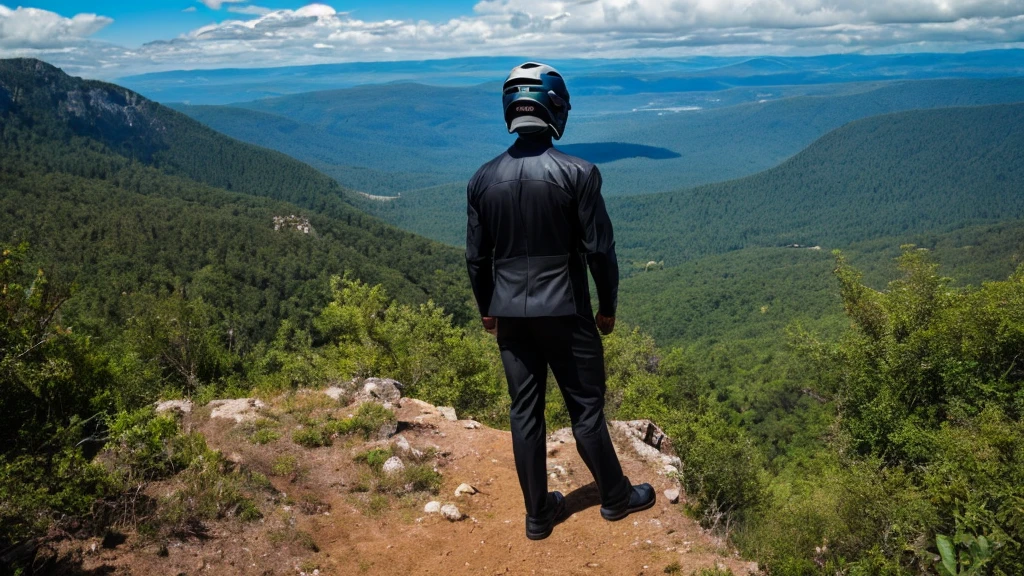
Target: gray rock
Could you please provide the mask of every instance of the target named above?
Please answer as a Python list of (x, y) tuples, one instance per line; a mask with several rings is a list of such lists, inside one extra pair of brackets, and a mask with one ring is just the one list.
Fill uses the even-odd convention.
[(450, 521), (454, 522), (462, 519), (463, 515), (461, 511), (453, 504), (447, 504), (442, 506), (440, 510), (441, 515)]
[(674, 504), (678, 503), (680, 497), (680, 493), (679, 489), (673, 488), (664, 491), (664, 495), (666, 499), (669, 503)]
[(423, 456), (423, 452), (420, 450), (413, 447), (403, 435), (394, 436), (394, 447), (401, 452), (415, 458), (419, 458)]
[(391, 476), (401, 472), (405, 469), (405, 465), (400, 458), (396, 456), (393, 456), (386, 461), (385, 461), (382, 467), (382, 470), (385, 475)]
[(430, 514), (436, 513), (440, 513), (441, 509), (441, 503), (437, 501), (431, 501), (426, 504), (424, 508), (424, 512)]
[(187, 400), (169, 400), (156, 403), (155, 410), (157, 414), (171, 411), (183, 414), (189, 414), (192, 410), (194, 406), (192, 402)]
[(265, 404), (260, 400), (253, 398), (243, 398), (239, 399), (215, 400), (209, 403), (209, 406), (213, 408), (210, 417), (215, 418), (231, 419), (238, 423), (254, 420), (258, 417), (258, 411), (265, 408)]
[(392, 420), (381, 425), (381, 426), (373, 436), (376, 440), (386, 440), (392, 437), (397, 433), (398, 425), (397, 420)]
[(454, 493), (457, 497), (464, 494), (471, 495), (475, 494), (479, 491), (476, 488), (466, 483), (461, 483), (456, 489)]
[(437, 407), (437, 409), (446, 420), (452, 421), (456, 421), (458, 420), (456, 412), (454, 408), (446, 406)]
[(400, 435), (394, 437), (394, 446), (398, 449), (403, 452), (410, 452), (412, 449), (411, 445), (405, 437)]
[(347, 395), (347, 391), (343, 388), (338, 386), (330, 386), (324, 390), (324, 394), (336, 401), (340, 400)]
[(371, 401), (383, 404), (387, 406), (398, 405), (401, 395), (402, 384), (392, 379), (376, 378), (366, 378), (360, 382), (356, 388), (354, 400), (359, 403)]
[(644, 461), (663, 465), (663, 472), (668, 472), (668, 465), (677, 469), (681, 467), (680, 459), (674, 455), (670, 440), (661, 429), (648, 420), (635, 420), (633, 421), (611, 421), (608, 427), (623, 434), (629, 439), (630, 445), (637, 454)]

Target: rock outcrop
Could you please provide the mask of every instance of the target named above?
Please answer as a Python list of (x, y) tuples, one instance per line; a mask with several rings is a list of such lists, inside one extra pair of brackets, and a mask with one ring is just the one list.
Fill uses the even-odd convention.
[[(579, 456), (571, 428), (556, 430), (547, 437), (548, 486), (565, 494), (570, 514), (556, 526), (553, 538), (573, 545), (542, 548), (524, 538), (524, 509), (508, 433), (468, 419), (459, 420), (453, 409), (401, 396), (402, 384), (388, 379), (357, 379), (320, 390), (306, 390), (264, 401), (248, 398), (212, 401), (208, 410), (180, 400), (159, 403), (159, 412), (180, 414), (185, 427), (204, 435), (210, 447), (223, 453), (230, 471), (263, 475), (274, 487), (252, 501), (260, 507), (261, 521), (240, 526), (211, 526), (210, 534), (232, 534), (231, 538), (188, 539), (166, 545), (162, 555), (123, 545), (102, 559), (127, 568), (126, 573), (193, 573), (202, 559), (204, 573), (247, 574), (258, 568), (267, 573), (382, 574), (441, 574), (459, 576), (491, 573), (574, 572), (581, 566), (596, 574), (652, 574), (678, 564), (686, 574), (723, 565), (739, 576), (757, 568), (735, 556), (723, 541), (704, 531), (673, 504), (685, 498), (675, 475), (665, 473), (665, 466), (679, 467), (666, 434), (649, 420), (608, 422), (625, 473), (635, 482), (650, 482), (661, 494), (657, 506), (612, 527), (598, 514), (599, 498), (591, 476)], [(390, 434), (336, 433), (324, 443), (297, 442), (295, 432), (345, 421), (365, 402), (375, 402), (395, 412)], [(100, 568), (100, 555), (87, 556), (86, 568)]]

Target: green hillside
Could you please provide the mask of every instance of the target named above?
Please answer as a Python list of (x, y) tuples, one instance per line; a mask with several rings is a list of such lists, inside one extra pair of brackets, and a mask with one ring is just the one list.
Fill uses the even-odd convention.
[[(907, 112), (859, 120), (829, 133), (783, 165), (746, 178), (669, 193), (608, 198), (608, 206), (616, 227), (620, 257), (638, 266), (652, 260), (672, 265), (707, 255), (755, 246), (822, 245), (826, 250), (873, 238), (947, 230), (969, 224), (1024, 216), (1024, 171), (1020, 170), (1024, 146), (1024, 104)], [(411, 191), (389, 202), (359, 201), (360, 207), (398, 226), (453, 245), (464, 243), (464, 186), (452, 184)]]
[[(663, 270), (656, 268), (625, 279), (620, 288), (620, 317), (625, 323), (641, 327), (663, 345), (708, 345), (745, 340), (759, 340), (762, 348), (770, 349), (785, 346), (785, 330), (796, 322), (808, 328), (837, 335), (846, 325), (836, 283), (831, 273), (836, 263), (829, 251), (800, 248), (765, 247), (744, 249), (705, 257)], [(1024, 260), (1024, 220), (968, 228), (942, 234), (924, 234), (899, 238), (882, 238), (853, 244), (841, 249), (851, 263), (864, 272), (867, 283), (879, 289), (896, 274), (895, 261), (901, 244), (910, 244), (928, 250), (943, 274), (955, 278), (958, 285), (976, 285), (1008, 277)]]
[[(607, 195), (654, 193), (740, 177), (774, 167), (827, 132), (853, 120), (886, 113), (926, 108), (1024, 102), (1024, 78), (1000, 79), (951, 79), (827, 85), (817, 87), (814, 95), (803, 95), (790, 86), (766, 86), (754, 91), (740, 90), (747, 103), (723, 107), (703, 100), (731, 100), (730, 94), (702, 93), (582, 96), (575, 101), (563, 146), (587, 145), (580, 154), (602, 166)], [(347, 186), (375, 194), (393, 194), (445, 183), (466, 181), (479, 165), (501, 152), (512, 141), (502, 125), (497, 84), (444, 88), (404, 83), (298, 94), (243, 103), (231, 107), (178, 105), (178, 109), (217, 130), (249, 142), (279, 150), (318, 167)], [(621, 143), (654, 147), (658, 153), (624, 152)], [(354, 167), (372, 171), (359, 173)]]
[[(0, 60), (0, 152), (1, 242), (28, 242), (38, 264), (61, 263), (57, 272), (63, 281), (76, 283), (81, 295), (71, 307), (97, 323), (122, 313), (122, 296), (139, 291), (157, 293), (184, 291), (216, 305), (248, 343), (271, 338), (283, 318), (306, 321), (327, 294), (329, 276), (347, 272), (366, 281), (382, 284), (403, 302), (424, 302), (430, 295), (464, 317), (460, 252), (384, 224), (348, 204), (345, 191), (330, 178), (286, 156), (229, 139), (180, 114), (116, 86), (71, 78), (46, 64), (30, 60)], [(295, 215), (309, 221), (310, 234), (295, 230), (294, 222), (275, 232), (273, 217)]]
[(785, 87), (764, 87), (760, 93), (762, 101), (728, 107), (693, 111), (657, 110), (663, 106), (656, 105), (619, 118), (585, 118), (575, 122), (567, 132), (566, 142), (632, 142), (660, 146), (681, 154), (678, 159), (660, 160), (633, 158), (602, 165), (606, 185), (613, 194), (647, 194), (738, 178), (771, 168), (802, 150), (823, 135), (852, 121), (878, 115), (910, 110), (1019, 102), (1024, 101), (1024, 77), (991, 80), (969, 79), (928, 80), (863, 84), (860, 90), (852, 91), (849, 85), (841, 86), (842, 92), (808, 96), (786, 97)]
[(1024, 104), (1014, 104), (898, 113), (861, 120), (827, 134), (798, 155), (778, 167), (747, 178), (665, 194), (609, 199), (608, 206), (617, 227), (620, 252), (628, 259), (644, 262), (652, 260), (675, 264), (710, 254), (754, 246), (822, 245), (825, 249), (879, 237), (942, 231), (969, 224), (1024, 217), (1024, 119)]

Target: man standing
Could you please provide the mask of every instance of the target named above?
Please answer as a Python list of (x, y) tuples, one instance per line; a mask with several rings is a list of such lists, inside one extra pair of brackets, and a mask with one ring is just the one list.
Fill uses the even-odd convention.
[[(553, 149), (552, 140), (561, 138), (571, 106), (563, 77), (552, 67), (530, 61), (513, 69), (503, 86), (504, 116), (509, 133), (518, 133), (518, 139), (507, 151), (481, 167), (468, 184), (467, 266), (474, 293), (486, 329), (497, 336), (512, 402), (511, 419), (514, 457), (526, 507), (526, 536), (534, 541), (548, 537), (565, 506), (562, 494), (547, 491), (545, 409), (546, 376), (549, 366), (565, 398), (578, 451), (596, 481), (602, 501), (601, 516), (612, 521), (653, 506), (656, 497), (649, 483), (632, 486), (621, 470), (604, 418), (605, 373), (602, 342), (598, 333), (609, 334), (614, 327), (619, 277), (612, 228), (601, 194), (601, 176), (595, 165)], [(586, 269), (594, 276), (599, 303), (596, 318), (592, 311)]]

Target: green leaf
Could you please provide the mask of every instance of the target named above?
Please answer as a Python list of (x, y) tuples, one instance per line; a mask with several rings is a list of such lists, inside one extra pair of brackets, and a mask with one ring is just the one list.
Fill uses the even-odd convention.
[(983, 536), (979, 536), (977, 539), (977, 544), (980, 551), (978, 555), (978, 559), (987, 559), (991, 554), (990, 544), (987, 538)]
[(936, 535), (936, 543), (941, 559), (940, 572), (952, 576), (956, 576), (957, 572), (957, 566), (955, 550), (953, 545), (949, 538), (943, 535)]

